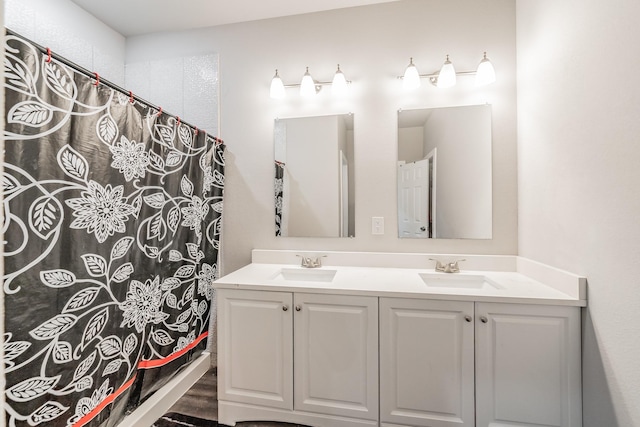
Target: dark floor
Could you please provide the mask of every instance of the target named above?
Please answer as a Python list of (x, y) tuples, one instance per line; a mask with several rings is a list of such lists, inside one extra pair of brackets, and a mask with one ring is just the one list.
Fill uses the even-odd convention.
[[(169, 412), (187, 415), (213, 421), (217, 421), (217, 379), (216, 370), (212, 369), (205, 374), (191, 389), (172, 406)], [(235, 425), (239, 427), (278, 427), (282, 426), (293, 427), (306, 427), (300, 425), (275, 422), (242, 422)]]

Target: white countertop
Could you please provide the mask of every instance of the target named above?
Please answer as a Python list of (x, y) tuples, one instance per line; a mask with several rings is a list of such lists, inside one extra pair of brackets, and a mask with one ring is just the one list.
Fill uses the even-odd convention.
[[(451, 300), (578, 306), (586, 306), (586, 279), (539, 264), (514, 257), (514, 269), (521, 267), (531, 275), (526, 275), (517, 271), (463, 270), (459, 273), (436, 273), (433, 268), (410, 268), (330, 265), (327, 258), (323, 267), (312, 269), (303, 268), (296, 264), (275, 262), (265, 263), (255, 261), (264, 257), (254, 255), (254, 262), (215, 281), (213, 285), (216, 288), (339, 294)], [(441, 275), (445, 280), (456, 277), (463, 279), (467, 276), (484, 276), (500, 288), (476, 289), (427, 286), (420, 277), (421, 272), (437, 277)], [(335, 271), (335, 275), (330, 282), (303, 280), (284, 280), (280, 274), (283, 269), (287, 271), (298, 270), (313, 270), (312, 274)], [(536, 279), (546, 279), (545, 283)], [(577, 289), (571, 288), (573, 283)]]

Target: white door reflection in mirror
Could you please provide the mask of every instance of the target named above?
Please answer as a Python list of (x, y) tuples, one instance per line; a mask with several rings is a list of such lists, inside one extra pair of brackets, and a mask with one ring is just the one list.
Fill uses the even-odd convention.
[(276, 235), (286, 237), (347, 237), (354, 236), (355, 227), (353, 177), (353, 114), (280, 119), (276, 119), (274, 126), (274, 139), (276, 171), (275, 180), (276, 226)]
[(399, 237), (414, 237), (421, 238), (436, 237), (436, 223), (435, 218), (436, 212), (435, 199), (434, 171), (436, 163), (436, 148), (424, 159), (409, 163), (399, 162), (398, 167), (398, 209)]
[[(402, 110), (398, 112), (398, 223), (399, 237), (418, 238), (476, 239), (490, 239), (492, 235), (492, 178), (491, 105), (469, 106), (413, 110)], [(437, 157), (432, 154), (437, 152)]]

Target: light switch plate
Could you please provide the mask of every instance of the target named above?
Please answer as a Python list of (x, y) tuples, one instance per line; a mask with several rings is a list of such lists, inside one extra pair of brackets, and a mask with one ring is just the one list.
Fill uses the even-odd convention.
[(383, 235), (384, 233), (384, 217), (372, 217), (372, 234), (375, 235)]

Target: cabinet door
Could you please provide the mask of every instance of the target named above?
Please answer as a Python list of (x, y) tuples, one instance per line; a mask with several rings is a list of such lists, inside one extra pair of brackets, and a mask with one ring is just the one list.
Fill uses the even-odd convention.
[(381, 422), (388, 423), (428, 427), (474, 426), (474, 333), (473, 322), (474, 306), (472, 302), (420, 300), (380, 298), (380, 364)]
[(378, 420), (378, 317), (377, 298), (351, 296), (295, 293), (294, 335), (295, 339), (294, 360), (295, 395), (294, 406), (296, 410), (374, 420)]
[(572, 307), (508, 304), (478, 303), (476, 307), (476, 377), (477, 427), (515, 426), (526, 427), (578, 427), (582, 425), (581, 414), (581, 357), (580, 308)]
[(217, 291), (218, 305), (218, 394), (220, 400), (248, 403), (284, 409), (293, 409), (292, 344), (292, 293), (222, 289)]

